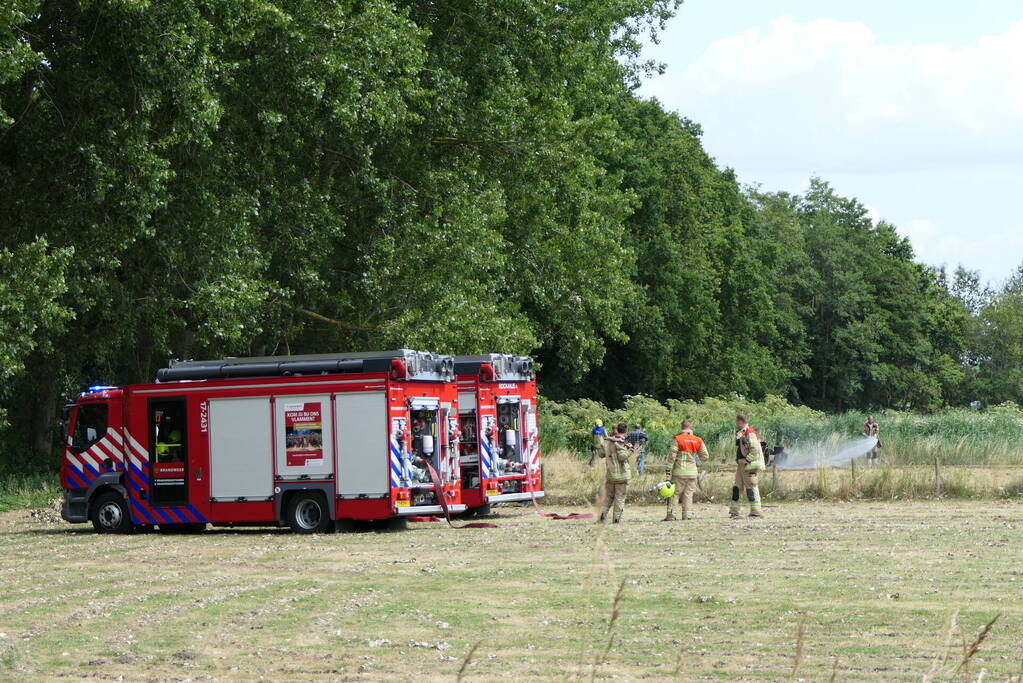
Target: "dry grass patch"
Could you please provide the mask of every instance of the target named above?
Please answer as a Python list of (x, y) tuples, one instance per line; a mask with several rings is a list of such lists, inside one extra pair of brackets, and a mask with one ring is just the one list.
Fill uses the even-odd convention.
[(701, 504), (696, 522), (663, 524), (658, 506), (632, 506), (620, 526), (543, 519), (526, 508), (500, 508), (495, 529), (454, 530), (438, 524), (417, 524), (407, 533), (364, 533), (304, 537), (278, 531), (215, 531), (199, 536), (104, 537), (22, 511), (0, 514), (0, 679), (45, 680), (62, 677), (137, 680), (458, 680), (730, 679), (741, 680), (837, 680), (1006, 679), (1020, 672), (1019, 634), (1023, 625), (1018, 549), (1023, 538), (1023, 505), (1016, 503), (790, 503), (768, 508), (766, 520), (731, 522), (723, 505)]
[[(886, 501), (932, 499), (990, 499), (1023, 501), (1023, 476), (1019, 467), (974, 467), (939, 465), (893, 467), (883, 460), (880, 466), (868, 467), (860, 460), (853, 467), (765, 471), (761, 478), (761, 492), (766, 501), (825, 500), (840, 501), (863, 500)], [(550, 504), (587, 505), (595, 501), (605, 475), (602, 462), (590, 468), (584, 456), (562, 448), (544, 455), (545, 488)], [(705, 502), (722, 501), (730, 497), (734, 476), (734, 462), (716, 458), (709, 465), (696, 498)], [(646, 474), (639, 476), (633, 466), (633, 479), (630, 484), (629, 499), (633, 504), (659, 503), (653, 492), (654, 485), (665, 477), (667, 461), (663, 456), (647, 455)]]

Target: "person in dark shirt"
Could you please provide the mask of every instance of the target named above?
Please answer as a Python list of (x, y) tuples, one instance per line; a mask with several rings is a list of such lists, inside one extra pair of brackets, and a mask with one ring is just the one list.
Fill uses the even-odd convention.
[(638, 474), (642, 475), (645, 470), (645, 453), (646, 445), (649, 441), (649, 437), (642, 429), (641, 424), (634, 424), (632, 430), (625, 437), (625, 441), (631, 445), (637, 454), (636, 465)]

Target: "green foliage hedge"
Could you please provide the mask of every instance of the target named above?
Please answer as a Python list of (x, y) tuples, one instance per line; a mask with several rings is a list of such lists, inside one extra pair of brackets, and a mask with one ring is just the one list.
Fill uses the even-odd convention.
[[(540, 403), (540, 424), (544, 449), (567, 448), (583, 454), (587, 453), (593, 421), (600, 418), (609, 426), (620, 421), (641, 424), (651, 438), (649, 451), (665, 455), (683, 419), (693, 419), (697, 435), (701, 435), (719, 458), (731, 458), (735, 415), (746, 414), (763, 439), (774, 445), (780, 437), (787, 445), (835, 442), (861, 437), (866, 412), (827, 414), (802, 406), (796, 406), (779, 397), (770, 397), (760, 402), (737, 397), (684, 401), (671, 400), (662, 403), (646, 396), (629, 396), (621, 408), (612, 410), (592, 400), (544, 401)], [(1023, 409), (1012, 402), (984, 410), (948, 409), (931, 414), (890, 411), (874, 413), (881, 426), (883, 449), (891, 458), (891, 464), (932, 464), (935, 458), (949, 465), (1023, 465)]]

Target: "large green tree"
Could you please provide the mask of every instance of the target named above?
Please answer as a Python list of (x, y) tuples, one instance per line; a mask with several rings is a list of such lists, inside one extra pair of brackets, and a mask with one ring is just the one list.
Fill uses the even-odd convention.
[(987, 296), (978, 311), (972, 329), (969, 357), (972, 381), (968, 392), (964, 398), (990, 405), (1010, 401), (1023, 404), (1023, 265), (1013, 273), (1003, 286)]
[(946, 288), (937, 273), (915, 262), (911, 245), (887, 222), (872, 222), (861, 202), (839, 196), (828, 184), (816, 179), (797, 203), (796, 209), (808, 258), (816, 275), (809, 298), (812, 308), (805, 320), (810, 348), (809, 375), (797, 384), (800, 398), (816, 407), (841, 410), (857, 406), (890, 406), (904, 408), (932, 408), (940, 405), (963, 375), (957, 368), (962, 342), (961, 325)]
[(615, 142), (611, 105), (641, 68), (636, 37), (643, 23), (663, 20), (673, 3), (658, 1), (546, 3), (426, 3), (186, 0), (180, 3), (114, 2), (20, 2), (3, 14), (0, 75), (0, 243), (13, 251), (43, 238), (60, 257), (37, 272), (71, 322), (34, 326), (30, 343), (18, 348), (27, 368), (12, 379), (13, 390), (33, 397), (20, 403), (19, 442), (47, 452), (58, 398), (87, 381), (144, 381), (170, 356), (289, 352), (405, 345), (460, 351), (543, 349), (553, 365), (576, 377), (602, 358), (606, 340), (620, 339), (624, 304), (631, 287), (622, 225), (631, 201), (595, 151)]
[(719, 169), (702, 147), (699, 126), (663, 109), (656, 101), (642, 101), (630, 96), (621, 98), (616, 115), (623, 143), (604, 150), (605, 164), (621, 173), (622, 188), (635, 198), (636, 209), (625, 223), (628, 247), (635, 256), (634, 289), (625, 307), (625, 330), (629, 341), (615, 343), (604, 367), (590, 378), (589, 392), (615, 402), (624, 394), (640, 392), (663, 396), (713, 395), (731, 391), (760, 394), (780, 387), (779, 367), (763, 342), (776, 336), (768, 290), (769, 266), (763, 261), (767, 252), (749, 233), (747, 203), (730, 171)]

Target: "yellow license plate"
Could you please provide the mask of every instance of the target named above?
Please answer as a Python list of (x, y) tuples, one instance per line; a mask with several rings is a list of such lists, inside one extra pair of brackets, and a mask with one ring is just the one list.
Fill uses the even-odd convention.
[(411, 501), (407, 500), (402, 500), (400, 499), (396, 501), (396, 506), (399, 507), (408, 507), (411, 505)]
[(488, 496), (492, 496), (499, 495), (501, 491), (492, 489), (488, 489), (486, 492), (487, 497)]

